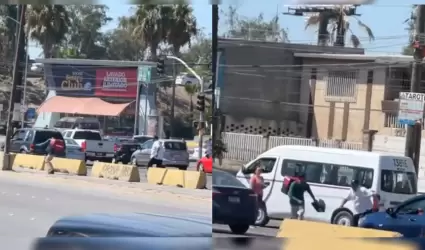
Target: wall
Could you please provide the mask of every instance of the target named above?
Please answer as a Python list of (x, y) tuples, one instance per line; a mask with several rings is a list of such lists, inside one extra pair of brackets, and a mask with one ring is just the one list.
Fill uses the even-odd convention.
[(224, 131), (235, 132), (261, 134), (269, 133), (273, 135), (297, 135), (304, 136), (306, 132), (305, 122), (300, 115), (301, 107), (297, 104), (301, 102), (300, 94), (302, 86), (301, 81), (301, 68), (302, 60), (293, 56), (293, 52), (318, 52), (363, 54), (364, 50), (346, 48), (322, 47), (306, 45), (236, 40), (219, 39), (219, 48), (223, 50), (226, 66), (223, 73), (220, 103), (220, 108), (226, 118)]
[[(357, 85), (356, 101), (351, 103), (336, 102), (332, 102), (325, 100), (326, 83), (324, 77), (328, 74), (328, 70), (323, 64), (353, 64), (352, 60), (338, 60), (318, 59), (308, 59), (304, 58), (304, 64), (309, 65), (317, 65), (317, 80), (312, 81), (309, 73), (311, 69), (307, 68), (303, 70), (302, 85), (305, 89), (302, 93), (301, 100), (306, 101), (309, 97), (309, 87), (314, 83), (313, 89), (314, 103), (313, 109), (314, 115), (312, 126), (312, 137), (323, 139), (336, 139), (357, 142), (362, 142), (362, 129), (374, 129), (378, 130), (383, 128), (384, 120), (384, 115), (381, 111), (381, 101), (384, 97), (385, 69), (377, 67), (370, 67), (359, 70)], [(311, 109), (303, 108), (302, 121), (305, 122)], [(370, 68), (373, 73), (373, 77), (368, 85), (368, 72)], [(357, 61), (354, 63), (362, 63), (362, 61)]]

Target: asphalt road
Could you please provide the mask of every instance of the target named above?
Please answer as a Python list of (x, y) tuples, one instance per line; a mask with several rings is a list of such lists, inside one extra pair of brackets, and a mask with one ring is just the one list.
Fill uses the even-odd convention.
[(211, 218), (210, 203), (204, 202), (183, 202), (177, 198), (154, 198), (148, 196), (123, 193), (122, 195), (110, 190), (88, 186), (72, 184), (65, 181), (59, 182), (38, 178), (21, 176), (15, 173), (7, 172), (0, 172), (0, 243), (3, 249), (27, 250), (35, 237), (43, 237), (51, 225), (58, 219), (64, 216), (76, 214), (82, 214), (95, 212), (110, 213), (145, 212), (159, 214), (168, 214), (187, 216), (194, 214)]
[(275, 220), (271, 220), (267, 226), (265, 227), (251, 227), (245, 235), (241, 235), (235, 234), (232, 233), (227, 225), (223, 225), (213, 224), (213, 236), (216, 237), (226, 237), (224, 238), (233, 237), (256, 237), (260, 236), (269, 237), (276, 237), (281, 221)]

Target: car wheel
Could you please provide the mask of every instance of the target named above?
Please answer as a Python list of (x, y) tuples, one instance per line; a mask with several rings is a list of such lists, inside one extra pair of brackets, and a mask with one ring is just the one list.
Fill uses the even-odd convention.
[(267, 213), (263, 207), (259, 207), (258, 210), (257, 218), (255, 222), (255, 225), (258, 226), (263, 226), (267, 225), (270, 219), (267, 214)]
[(20, 154), (27, 154), (27, 152), (26, 151), (22, 149), (21, 151), (20, 149)]
[(202, 163), (200, 163), (198, 167), (198, 171), (201, 172), (205, 172), (204, 169), (204, 167)]
[(122, 164), (126, 165), (129, 164), (129, 161), (122, 161)]
[(188, 167), (189, 166), (182, 166), (178, 167), (179, 170), (186, 171)]
[(229, 227), (232, 232), (232, 233), (237, 234), (244, 234), (248, 231), (249, 227), (249, 225), (229, 225)]
[(351, 226), (352, 224), (353, 216), (350, 212), (346, 211), (343, 210), (343, 211), (338, 212), (334, 217), (332, 221), (332, 224), (334, 224), (346, 226)]

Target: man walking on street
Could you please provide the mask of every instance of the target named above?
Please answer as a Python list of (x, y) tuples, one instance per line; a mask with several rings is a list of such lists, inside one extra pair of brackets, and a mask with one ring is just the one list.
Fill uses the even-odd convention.
[(291, 219), (297, 219), (302, 220), (304, 219), (305, 207), (304, 193), (307, 191), (315, 203), (317, 203), (317, 201), (309, 185), (305, 180), (305, 175), (303, 172), (299, 172), (294, 175), (296, 176), (298, 180), (291, 183), (289, 189), (288, 194), (290, 202), (291, 212)]
[(154, 142), (152, 146), (150, 157), (147, 168), (149, 169), (149, 168), (155, 164), (157, 168), (158, 167), (163, 167), (163, 160), (164, 148), (161, 141), (160, 142), (157, 136), (155, 136), (153, 140), (154, 140)]
[(359, 222), (361, 216), (367, 212), (367, 211), (372, 210), (373, 206), (372, 199), (379, 204), (379, 197), (372, 191), (360, 185), (358, 180), (352, 180), (351, 184), (351, 188), (349, 193), (347, 197), (341, 203), (340, 207), (344, 206), (346, 202), (350, 201), (354, 201), (354, 213), (353, 220), (351, 224), (353, 226), (357, 226)]
[(50, 139), (48, 139), (44, 142), (36, 145), (36, 147), (42, 148), (46, 153), (46, 155), (44, 161), (46, 167), (47, 165), (47, 170), (48, 174), (54, 174), (54, 168), (52, 162), (53, 158), (58, 155), (65, 152), (65, 145), (63, 140), (53, 138), (52, 136)]

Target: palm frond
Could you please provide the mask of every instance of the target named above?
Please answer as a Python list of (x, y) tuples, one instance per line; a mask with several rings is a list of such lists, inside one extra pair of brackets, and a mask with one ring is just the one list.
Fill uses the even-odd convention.
[(359, 39), (356, 35), (352, 34), (351, 35), (350, 39), (352, 44), (354, 48), (356, 48), (360, 47), (361, 44)]
[(306, 29), (311, 26), (316, 25), (318, 25), (320, 21), (321, 18), (320, 15), (313, 15), (309, 17), (306, 21), (305, 29)]
[(365, 24), (359, 20), (356, 21), (358, 21), (358, 25), (364, 29), (365, 29), (368, 35), (370, 41), (375, 40), (374, 34), (373, 33), (370, 27), (369, 27)]

